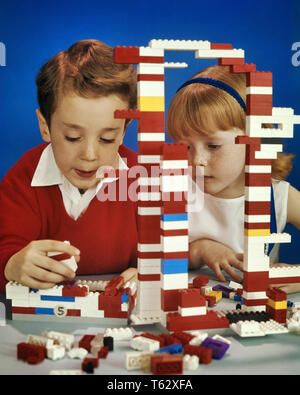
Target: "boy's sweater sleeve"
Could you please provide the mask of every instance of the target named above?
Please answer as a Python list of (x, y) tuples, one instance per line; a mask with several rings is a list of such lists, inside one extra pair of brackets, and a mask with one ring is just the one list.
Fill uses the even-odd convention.
[(41, 223), (39, 211), (37, 203), (36, 192), (30, 185), (30, 176), (17, 164), (5, 175), (0, 185), (0, 293), (5, 292), (5, 286), (7, 281), (4, 275), (4, 270), (7, 262), (11, 256), (25, 247), (30, 242), (39, 238)]

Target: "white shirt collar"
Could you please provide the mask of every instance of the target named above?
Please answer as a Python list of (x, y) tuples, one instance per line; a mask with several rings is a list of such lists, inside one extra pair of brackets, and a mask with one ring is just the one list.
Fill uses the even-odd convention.
[[(80, 194), (79, 190), (72, 184), (68, 180), (61, 172), (56, 163), (51, 143), (43, 151), (31, 182), (31, 187), (36, 187), (58, 185), (61, 191), (65, 208), (69, 215), (76, 220), (87, 207), (103, 185), (115, 181), (119, 178), (107, 177), (100, 180), (96, 186), (87, 190), (84, 194)], [(118, 167), (121, 170), (128, 170), (128, 166), (118, 153), (119, 162)]]

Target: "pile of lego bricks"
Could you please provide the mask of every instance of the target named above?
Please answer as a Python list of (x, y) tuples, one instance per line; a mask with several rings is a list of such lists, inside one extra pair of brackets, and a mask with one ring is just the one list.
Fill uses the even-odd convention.
[(58, 317), (62, 319), (65, 317), (110, 318), (128, 319), (131, 312), (135, 305), (136, 293), (136, 285), (128, 283), (124, 285), (122, 276), (116, 276), (110, 281), (91, 282), (77, 281), (70, 281), (61, 283), (50, 289), (44, 290), (33, 289), (19, 284), (15, 282), (9, 282), (6, 286), (6, 298), (12, 300), (12, 316), (14, 320), (20, 316), (31, 319), (34, 318), (38, 319), (45, 316), (52, 317)]

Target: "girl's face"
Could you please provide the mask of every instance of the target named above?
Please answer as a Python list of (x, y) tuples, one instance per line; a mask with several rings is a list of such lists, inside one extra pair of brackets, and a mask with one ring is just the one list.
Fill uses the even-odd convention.
[(56, 162), (63, 175), (76, 187), (80, 189), (85, 190), (96, 186), (99, 181), (96, 177), (97, 169), (102, 166), (109, 166), (116, 167), (118, 163), (117, 158), (118, 150), (123, 141), (125, 121), (124, 119), (114, 119), (114, 113), (116, 109), (128, 109), (128, 103), (124, 101), (116, 95), (112, 95), (98, 98), (85, 98), (72, 94), (63, 97), (51, 118), (51, 130), (50, 132), (45, 121), (39, 110), (37, 112), (42, 136), (45, 141), (51, 142)]
[(196, 170), (196, 166), (203, 166), (204, 170), (204, 192), (220, 198), (233, 198), (238, 197), (244, 194), (244, 177), (245, 155), (245, 144), (235, 144), (235, 137), (244, 134), (241, 130), (235, 130), (231, 131), (218, 131), (208, 136), (203, 134), (194, 133), (179, 140), (187, 145), (189, 154), (189, 164), (193, 169), (193, 178), (195, 182)]

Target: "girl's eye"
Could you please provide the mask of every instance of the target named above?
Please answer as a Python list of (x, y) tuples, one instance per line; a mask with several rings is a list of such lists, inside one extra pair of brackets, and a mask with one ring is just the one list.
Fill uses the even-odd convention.
[(79, 140), (79, 138), (76, 138), (65, 136), (65, 138), (67, 141), (74, 142)]
[(212, 150), (215, 150), (220, 148), (221, 146), (222, 145), (212, 144), (208, 144), (208, 148)]
[(101, 141), (106, 144), (111, 144), (115, 142), (115, 140), (113, 139), (109, 139), (101, 138)]

